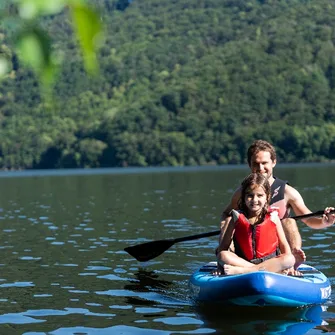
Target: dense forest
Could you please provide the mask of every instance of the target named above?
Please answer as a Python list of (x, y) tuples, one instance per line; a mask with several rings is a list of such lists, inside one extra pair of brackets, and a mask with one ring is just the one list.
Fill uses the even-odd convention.
[[(109, 0), (89, 0), (91, 4), (99, 11), (105, 32), (104, 42), (99, 50), (99, 76), (86, 75), (73, 33), (71, 23), (65, 13), (44, 18), (43, 25), (53, 38), (53, 48), (63, 55), (62, 70), (55, 83), (52, 102), (43, 98), (39, 81), (31, 70), (20, 64), (13, 50), (13, 28), (9, 25), (0, 25), (0, 54), (11, 60), (12, 71), (0, 81), (0, 169), (18, 169), (135, 166), (169, 166), (246, 163), (246, 149), (254, 139), (266, 139), (276, 146), (280, 162), (302, 162), (335, 161), (335, 3), (325, 0)], [(12, 7), (12, 1), (7, 0), (4, 4)]]

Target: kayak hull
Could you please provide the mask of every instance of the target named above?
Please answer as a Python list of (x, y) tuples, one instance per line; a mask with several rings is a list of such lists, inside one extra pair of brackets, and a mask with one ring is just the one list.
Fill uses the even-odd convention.
[(321, 304), (327, 301), (331, 294), (331, 286), (329, 280), (323, 273), (311, 266), (303, 264), (298, 269), (304, 277), (288, 276), (265, 271), (260, 271), (238, 275), (226, 276), (216, 276), (211, 273), (217, 268), (217, 262), (210, 262), (194, 272), (190, 279), (189, 284), (192, 297), (199, 302), (216, 302), (233, 305), (250, 306), (272, 306), (297, 307), (315, 304)]

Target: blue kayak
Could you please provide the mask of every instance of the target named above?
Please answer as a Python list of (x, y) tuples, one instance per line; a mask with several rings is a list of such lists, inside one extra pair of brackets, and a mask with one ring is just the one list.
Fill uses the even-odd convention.
[(303, 275), (302, 277), (294, 276), (290, 276), (264, 271), (258, 271), (244, 274), (234, 275), (224, 275), (218, 276), (211, 274), (217, 267), (217, 262), (210, 262), (194, 272), (190, 279), (189, 284), (192, 297), (199, 302), (217, 302), (232, 305), (255, 306), (272, 306), (295, 307), (316, 304), (321, 304), (327, 301), (331, 294), (331, 286), (329, 280), (322, 272), (311, 266), (302, 263), (298, 269)]

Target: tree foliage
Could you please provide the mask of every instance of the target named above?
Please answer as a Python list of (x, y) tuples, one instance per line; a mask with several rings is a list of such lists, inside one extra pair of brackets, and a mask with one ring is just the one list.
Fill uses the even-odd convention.
[(13, 29), (10, 25), (0, 27), (0, 54), (10, 61), (10, 71), (6, 78), (0, 81), (0, 168), (7, 169), (118, 166), (164, 166), (244, 163), (246, 150), (254, 139), (263, 138), (277, 146), (280, 161), (293, 162), (330, 161), (335, 159), (335, 52), (335, 12), (332, 3), (326, 0), (259, 1), (201, 0), (148, 0), (144, 1), (92, 0), (88, 3), (100, 16), (106, 38), (97, 55), (100, 76), (88, 76), (85, 70), (85, 64), (78, 50), (70, 18), (65, 8), (57, 14), (44, 17), (42, 27), (49, 35), (52, 49), (62, 54), (64, 60), (54, 88), (52, 105), (42, 99), (37, 75), (23, 64), (12, 47)]

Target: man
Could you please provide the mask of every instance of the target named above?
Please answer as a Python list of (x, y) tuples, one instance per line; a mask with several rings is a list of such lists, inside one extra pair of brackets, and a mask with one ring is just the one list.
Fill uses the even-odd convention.
[[(292, 252), (296, 260), (294, 268), (297, 269), (298, 266), (306, 260), (305, 255), (301, 248), (302, 242), (295, 219), (288, 218), (291, 208), (297, 216), (312, 213), (305, 204), (303, 199), (299, 192), (285, 182), (273, 176), (273, 170), (276, 165), (276, 153), (274, 147), (269, 143), (263, 140), (256, 140), (248, 149), (247, 157), (249, 166), (252, 172), (260, 173), (266, 176), (271, 186), (272, 197), (271, 202), (271, 207), (277, 207), (279, 212), (279, 216), (282, 222), (285, 234), (290, 246)], [(313, 217), (301, 220), (308, 226), (315, 229), (321, 229), (333, 225), (335, 221), (335, 214), (329, 213), (335, 209), (332, 207), (326, 207), (323, 217)], [(238, 204), (241, 193), (241, 188), (238, 188), (233, 195), (230, 203), (223, 212), (221, 222), (221, 230), (219, 247), (217, 251), (221, 251), (221, 242), (226, 229), (225, 220), (233, 208), (238, 210)]]

